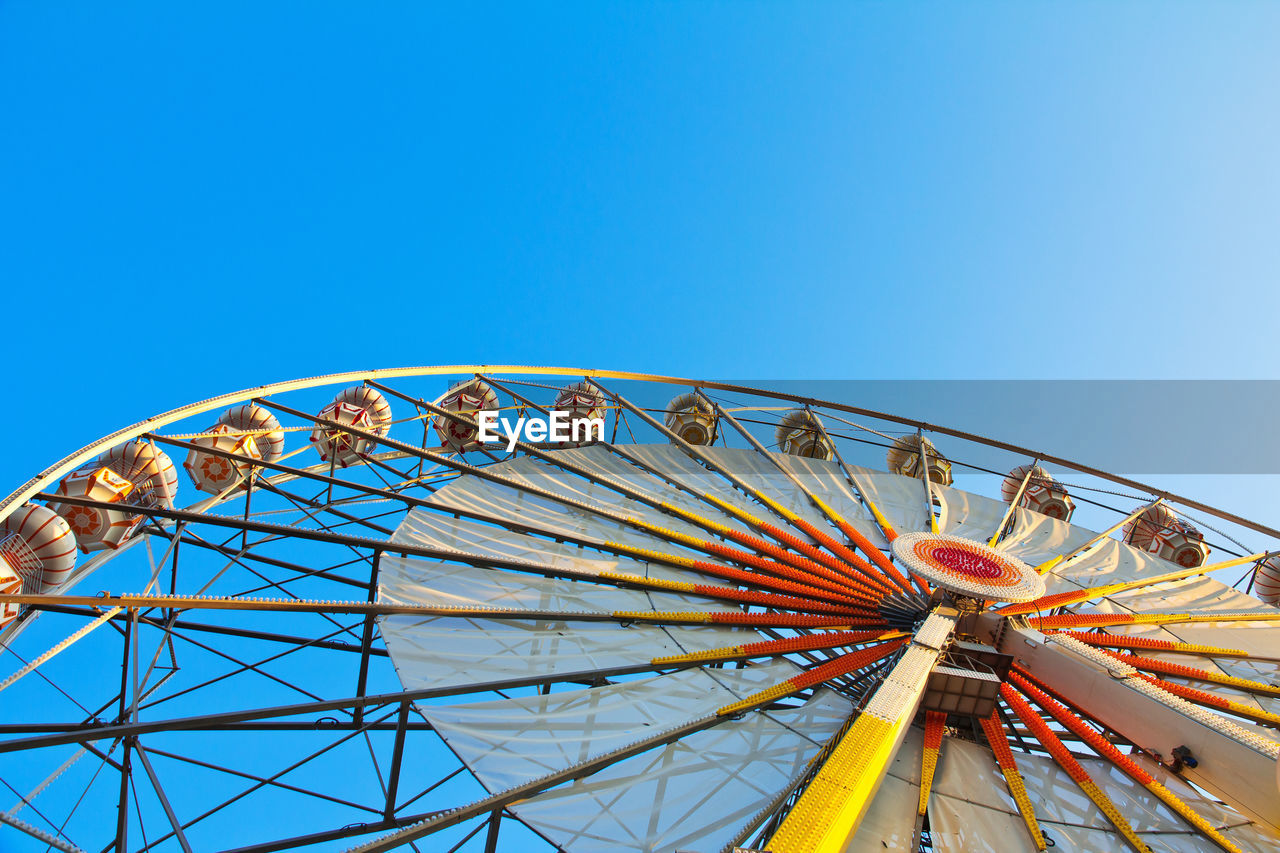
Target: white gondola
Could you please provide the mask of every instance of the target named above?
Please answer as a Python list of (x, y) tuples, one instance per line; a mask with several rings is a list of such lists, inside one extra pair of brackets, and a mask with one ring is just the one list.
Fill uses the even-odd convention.
[(1123, 531), (1126, 543), (1180, 566), (1193, 568), (1204, 564), (1210, 552), (1199, 530), (1181, 519), (1162, 503), (1148, 509), (1124, 526)]
[[(0, 594), (5, 595), (16, 594), (23, 591), (24, 581), (18, 568), (23, 564), (22, 555), (15, 553), (16, 549), (11, 547), (12, 536), (0, 538)], [(0, 607), (0, 626), (4, 626), (20, 614), (21, 604), (6, 600)]]
[(1273, 605), (1280, 604), (1280, 559), (1274, 557), (1264, 560), (1255, 571), (1253, 590), (1260, 600)]
[[(496, 412), (499, 408), (499, 400), (493, 388), (478, 378), (453, 386), (437, 404), (440, 408), (475, 421), (482, 412)], [(459, 452), (467, 452), (481, 446), (477, 440), (478, 429), (461, 422), (438, 416), (433, 419), (433, 428), (444, 446)]]
[(1075, 509), (1075, 505), (1066, 489), (1054, 480), (1046, 469), (1040, 466), (1021, 465), (1013, 469), (1004, 479), (1001, 484), (1001, 498), (1007, 502), (1013, 502), (1029, 471), (1031, 476), (1018, 503), (1022, 507), (1059, 520), (1069, 521)]
[(284, 432), (275, 416), (262, 407), (252, 404), (245, 404), (228, 410), (219, 418), (218, 423), (225, 425), (236, 431), (250, 435), (254, 440), (258, 453), (265, 462), (275, 462), (282, 456), (284, 448)]
[[(0, 530), (21, 540), (23, 551), (31, 556), (30, 560), (20, 553), (14, 557), (18, 570), (23, 578), (25, 591), (49, 592), (68, 580), (75, 565), (76, 538), (66, 520), (49, 508), (34, 504), (24, 504), (0, 523)], [(15, 543), (12, 550), (19, 551)]]
[(58, 483), (54, 495), (62, 497), (84, 498), (112, 506), (87, 506), (53, 501), (49, 507), (65, 520), (75, 537), (75, 541), (83, 553), (117, 548), (143, 520), (143, 515), (127, 512), (128, 500), (135, 492), (135, 484), (105, 466), (82, 469), (68, 475)]
[(693, 445), (710, 445), (714, 443), (717, 433), (717, 416), (713, 408), (707, 401), (697, 394), (683, 394), (675, 397), (666, 405), (665, 426), (686, 442)]
[(782, 452), (793, 456), (829, 460), (833, 457), (833, 449), (822, 428), (821, 421), (817, 415), (807, 410), (793, 410), (785, 414), (775, 431), (775, 442)]
[[(602, 423), (606, 412), (606, 400), (594, 383), (583, 381), (565, 387), (559, 391), (552, 404), (552, 409), (566, 413), (567, 420), (571, 423), (578, 422), (596, 421)], [(591, 435), (592, 439), (558, 442), (556, 446), (564, 448), (573, 448), (585, 446), (598, 434), (598, 430), (585, 430), (578, 435)]]
[(886, 455), (886, 463), (889, 470), (897, 474), (918, 479), (921, 475), (921, 448), (923, 444), (924, 454), (927, 461), (930, 482), (949, 487), (953, 482), (951, 464), (937, 449), (930, 439), (914, 434), (897, 437)]
[(207, 452), (212, 450), (257, 460), (262, 458), (256, 436), (245, 434), (225, 423), (218, 423), (204, 434), (191, 439), (191, 443), (198, 445), (200, 449), (191, 449), (182, 465), (198, 490), (217, 495), (238, 482), (242, 488), (251, 475), (252, 463)]
[(110, 449), (100, 457), (101, 463), (125, 480), (133, 484), (133, 491), (129, 497), (129, 502), (150, 506), (173, 507), (178, 485), (177, 473), (173, 462), (166, 454), (149, 441), (134, 440)]
[[(379, 436), (385, 436), (389, 431), (392, 420), (390, 405), (379, 392), (367, 386), (359, 385), (345, 389), (336, 396), (333, 402), (319, 413), (317, 417)], [(330, 462), (338, 467), (346, 467), (361, 461), (376, 450), (377, 444), (373, 440), (356, 435), (342, 428), (319, 424), (312, 430), (310, 438), (322, 460)]]
[(170, 458), (149, 441), (133, 440), (109, 449), (94, 462), (69, 474), (58, 483), (54, 495), (86, 499), (115, 506), (85, 506), (54, 500), (50, 506), (68, 525), (80, 550), (85, 553), (100, 550), (114, 550), (131, 535), (144, 518), (142, 514), (130, 512), (127, 507), (172, 508), (178, 487), (176, 470)]

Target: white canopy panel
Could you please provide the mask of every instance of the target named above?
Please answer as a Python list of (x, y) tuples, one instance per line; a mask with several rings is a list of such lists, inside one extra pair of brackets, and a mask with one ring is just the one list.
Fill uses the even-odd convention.
[(626, 628), (618, 623), (504, 620), (450, 617), (418, 617), (412, 615), (383, 617), (379, 626), (405, 690), (487, 684), (494, 681), (611, 669), (647, 663), (652, 658), (760, 641), (763, 637), (755, 631), (718, 626), (663, 627), (637, 624)]
[[(928, 812), (935, 849), (960, 853), (1007, 853), (1011, 850), (1035, 850), (1030, 837), (988, 748), (948, 737), (944, 740)], [(1054, 853), (1098, 853), (1130, 849), (1098, 808), (1051, 758), (1016, 753), (1017, 762), (1043, 830), (1055, 841)], [(1147, 843), (1157, 850), (1202, 851), (1211, 844), (1126, 774), (1102, 759), (1080, 759), (1083, 766)], [(1162, 782), (1191, 807), (1248, 849), (1275, 849), (1276, 841), (1268, 839), (1268, 833), (1230, 809), (1202, 796), (1175, 777), (1164, 774)], [(1267, 838), (1260, 847), (1252, 843)]]
[(739, 609), (730, 603), (709, 601), (705, 598), (672, 593), (627, 589), (589, 582), (473, 567), (466, 565), (385, 556), (379, 594), (382, 602), (414, 605), (461, 606), (510, 608), (556, 612), (570, 611), (599, 614), (621, 611), (685, 610), (722, 611)]
[[(594, 513), (568, 506), (556, 500), (529, 493), (516, 488), (468, 476), (458, 479), (428, 498), (429, 503), (444, 510), (504, 519), (534, 528), (546, 534), (617, 542), (637, 547), (680, 552), (680, 546), (668, 543), (622, 522), (614, 522)], [(706, 538), (705, 532), (684, 521), (662, 513), (564, 472), (559, 472), (565, 480), (572, 478), (590, 495), (593, 504), (604, 507), (624, 506), (627, 513), (687, 535)], [(567, 493), (557, 479), (533, 467), (538, 464), (526, 459), (517, 459), (494, 468), (505, 475), (536, 482), (549, 490)]]
[[(608, 486), (596, 483), (576, 473), (532, 458), (524, 457), (501, 464), (500, 469), (505, 478), (576, 500), (589, 502), (594, 505), (620, 510), (666, 527), (688, 533), (705, 535), (701, 528), (653, 508)], [(646, 496), (688, 509), (740, 530), (747, 530), (740, 523), (717, 508), (694, 496), (673, 488), (600, 446), (555, 452), (551, 455), (635, 489)]]
[[(1126, 544), (1112, 537), (1107, 537), (1087, 550), (1055, 567), (1045, 578), (1048, 594), (1081, 588), (1142, 579), (1179, 570), (1179, 566)], [(1032, 566), (1037, 566), (1060, 554), (1070, 553), (1095, 537), (1096, 532), (1019, 507), (1014, 510), (1014, 529), (998, 546), (1001, 550), (1018, 557)]]
[[(592, 445), (586, 447), (555, 451), (551, 456), (627, 486), (648, 496), (711, 518), (743, 532), (750, 532), (748, 528), (699, 497), (706, 492), (714, 493), (723, 499), (725, 490), (736, 492), (722, 476), (703, 468), (699, 483), (690, 485), (695, 494), (672, 486), (660, 477), (650, 473), (612, 450), (606, 445)], [(679, 448), (664, 446), (665, 451), (687, 457)], [(717, 488), (709, 488), (708, 477), (718, 481)], [(751, 502), (744, 499), (742, 508), (751, 508)], [(626, 446), (625, 452), (630, 453), (633, 446)]]
[[(817, 495), (843, 518), (868, 535), (875, 535), (874, 541), (883, 541), (868, 510), (864, 507), (843, 471), (836, 462), (787, 454), (774, 454), (774, 458), (812, 492)], [(857, 472), (866, 470), (854, 467), (852, 471)]]
[(611, 766), (594, 775), (548, 791), (510, 808), (518, 817), (558, 845), (575, 853), (606, 853), (623, 850), (714, 853), (805, 769), (808, 760), (841, 726), (849, 714), (848, 702), (824, 690), (799, 709), (763, 713), (757, 712), (648, 751)]
[(706, 575), (659, 563), (650, 563), (598, 551), (588, 550), (572, 544), (517, 534), (506, 528), (467, 519), (414, 510), (407, 515), (395, 534), (393, 540), (428, 547), (452, 549), (484, 557), (520, 560), (561, 570), (593, 575), (599, 572), (619, 572), (663, 579), (705, 583)]
[(1038, 565), (1059, 554), (1071, 551), (1087, 542), (1097, 534), (1093, 531), (1055, 519), (1021, 507), (1016, 507), (1013, 512), (1013, 528), (1009, 535), (998, 544), (1000, 548), (1032, 565)]
[(439, 733), (489, 790), (501, 790), (570, 766), (714, 712), (718, 708), (791, 677), (799, 668), (779, 659), (763, 665), (731, 670), (692, 669), (598, 687), (534, 696), (441, 706), (425, 706), (420, 709)]
[(965, 537), (985, 544), (998, 529), (1008, 507), (1007, 503), (938, 484), (932, 484), (932, 493), (939, 503), (938, 519), (941, 533)]
[[(701, 450), (718, 464), (819, 528), (829, 527), (829, 523), (823, 515), (779, 468), (757, 451), (751, 450), (714, 447), (705, 447)], [(772, 454), (780, 461), (786, 457), (782, 454)], [(823, 488), (816, 481), (810, 488)], [(755, 512), (758, 516), (764, 508), (757, 508)]]
[[(811, 492), (820, 497), (846, 521), (884, 549), (888, 545), (851, 485), (837, 462), (772, 452), (773, 459)], [(716, 464), (754, 486), (820, 529), (830, 529), (830, 524), (821, 511), (815, 508), (795, 483), (774, 464), (754, 450), (722, 448), (703, 448)], [(729, 485), (725, 478), (694, 461), (678, 448), (658, 445), (627, 446), (627, 452), (690, 488), (708, 492), (758, 515), (766, 512), (763, 508)], [(910, 479), (850, 465), (849, 470), (866, 482), (884, 480), (880, 488), (892, 504), (885, 515), (898, 524), (898, 508), (907, 506), (913, 494), (923, 500), (920, 484), (913, 487)], [(922, 509), (918, 520), (924, 521)]]
[[(921, 480), (900, 475), (851, 466), (850, 470), (854, 473), (867, 498), (873, 502), (898, 533), (929, 530), (929, 523), (925, 513), (925, 486)], [(877, 536), (876, 542), (884, 541), (882, 536)]]
[(664, 478), (678, 484), (679, 488), (699, 494), (708, 493), (745, 511), (758, 515), (761, 509), (760, 505), (732, 486), (724, 476), (693, 459), (682, 450), (667, 444), (639, 444), (624, 446), (623, 451), (642, 465), (658, 472)]

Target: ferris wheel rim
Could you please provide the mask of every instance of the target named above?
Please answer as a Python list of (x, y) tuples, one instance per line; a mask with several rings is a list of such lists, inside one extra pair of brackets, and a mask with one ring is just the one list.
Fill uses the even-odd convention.
[(1090, 475), (1202, 512), (1269, 537), (1280, 539), (1280, 530), (1196, 500), (1060, 456), (938, 424), (843, 403), (738, 384), (613, 369), (546, 366), (461, 364), (387, 368), (343, 372), (281, 381), (231, 392), (180, 406), (105, 435), (57, 461), (0, 500), (0, 521), (51, 483), (104, 450), (180, 419), (262, 396), (353, 381), (475, 373), (484, 373), (612, 378), (709, 389), (775, 399), (879, 419), (980, 444), (1030, 458), (1036, 464), (1047, 462)]

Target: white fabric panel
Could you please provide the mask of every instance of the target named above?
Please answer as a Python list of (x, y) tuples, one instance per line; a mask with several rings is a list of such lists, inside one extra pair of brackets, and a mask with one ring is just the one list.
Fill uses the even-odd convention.
[[(1280, 835), (1259, 824), (1253, 823), (1246, 823), (1221, 830), (1224, 834), (1238, 845), (1242, 850), (1253, 851), (1280, 850)], [(1203, 850), (1205, 846), (1201, 845), (1197, 850)]]
[[(595, 514), (570, 507), (556, 501), (533, 495), (516, 488), (497, 484), (474, 477), (462, 477), (430, 496), (428, 502), (447, 511), (472, 512), (520, 523), (552, 535), (563, 535), (602, 541), (614, 541), (638, 547), (671, 552), (685, 552), (681, 546), (659, 539), (623, 523), (616, 523)], [(616, 508), (623, 503), (627, 512), (638, 516), (657, 515), (656, 521), (664, 527), (705, 538), (705, 533), (679, 520), (654, 512), (650, 513), (641, 505), (610, 492), (610, 498), (596, 501), (599, 505)], [(516, 479), (535, 479), (527, 469), (532, 463), (528, 460), (517, 460), (503, 465), (503, 473)]]
[[(948, 737), (944, 739), (930, 801), (939, 796), (961, 798), (987, 808), (1017, 813), (1016, 805), (1008, 794), (1006, 784), (990, 749), (985, 746)], [(1039, 759), (1019, 753), (1016, 756), (1020, 771), (1030, 776), (1038, 767)], [(1076, 802), (1072, 805), (1077, 811), (1085, 807)], [(1055, 766), (1049, 761), (1050, 770)], [(1072, 782), (1072, 790), (1078, 791)], [(1028, 790), (1032, 785), (1028, 779)], [(1078, 800), (1084, 797), (1080, 794)]]
[[(703, 447), (703, 451), (715, 462), (820, 529), (830, 525), (825, 517), (773, 462), (755, 450), (712, 447)], [(753, 513), (760, 515), (767, 510), (757, 506)]]
[(775, 454), (780, 464), (797, 477), (804, 486), (820, 497), (847, 521), (856, 525), (865, 524), (875, 528), (872, 516), (862, 503), (838, 463), (814, 458), (796, 456), (788, 454)]
[[(931, 833), (935, 850), (961, 853), (1034, 853), (1036, 848), (1020, 815), (987, 807), (948, 795), (941, 795), (935, 790), (931, 796), (929, 809)], [(1081, 847), (1072, 843), (1056, 825), (1042, 823), (1042, 827), (1057, 844), (1053, 849), (1054, 853), (1078, 850), (1099, 853), (1112, 850), (1115, 836), (1104, 832), (1098, 832), (1093, 846)]]
[(1276, 641), (1280, 634), (1272, 633), (1280, 624), (1280, 610), (1206, 576), (1197, 576), (1173, 583), (1167, 583), (1121, 593), (1110, 597), (1113, 606), (1106, 611), (1119, 610), (1139, 612), (1158, 611), (1251, 611), (1275, 614), (1275, 621), (1242, 623), (1216, 622), (1168, 626), (1168, 629), (1189, 642), (1241, 648), (1260, 655), (1275, 655), (1280, 645)]
[(575, 853), (605, 853), (622, 850), (715, 852), (806, 767), (807, 761), (846, 719), (849, 711), (847, 702), (824, 690), (801, 708), (765, 714), (751, 713), (741, 720), (728, 722), (622, 761), (594, 775), (548, 791), (510, 807), (517, 816), (558, 845)]
[[(784, 467), (791, 471), (816, 495), (820, 497), (846, 521), (881, 549), (888, 549), (888, 544), (869, 511), (860, 501), (855, 490), (837, 463), (813, 458), (779, 454), (778, 458)], [(843, 541), (844, 536), (836, 534), (837, 540)], [(855, 471), (862, 469), (850, 468)]]
[[(861, 503), (837, 463), (774, 452), (774, 458), (853, 526), (882, 547), (888, 547), (867, 509)], [(685, 452), (665, 444), (627, 444), (627, 452), (679, 483), (698, 492), (708, 492), (753, 514), (775, 521), (767, 508), (747, 498), (725, 479), (687, 456)], [(829, 522), (776, 466), (755, 451), (736, 448), (703, 448), (718, 465), (752, 484), (760, 484), (760, 490), (820, 529), (831, 529)], [(883, 475), (882, 471), (854, 468), (867, 475)]]
[(706, 575), (658, 563), (649, 563), (596, 551), (586, 550), (573, 544), (524, 535), (501, 527), (467, 519), (460, 519), (434, 512), (415, 509), (406, 516), (392, 537), (393, 541), (423, 546), (459, 550), (475, 555), (522, 560), (559, 569), (593, 575), (606, 571), (627, 573), (647, 577), (701, 583), (709, 580)]
[(702, 597), (620, 588), (608, 585), (455, 564), (443, 563), (387, 555), (383, 556), (378, 598), (380, 602), (413, 605), (501, 607), (538, 611), (608, 614), (617, 611), (741, 611), (734, 603), (711, 601)]
[[(617, 481), (648, 496), (694, 512), (743, 532), (752, 532), (746, 526), (716, 507), (674, 486), (627, 461), (604, 445), (593, 445), (588, 447), (556, 451), (552, 455), (598, 475)], [(714, 476), (724, 482), (722, 478), (704, 469), (704, 473)], [(576, 479), (575, 475), (565, 475)], [(701, 488), (700, 492), (709, 491)]]
[[(1155, 576), (1177, 570), (1178, 566), (1125, 544), (1114, 538), (1108, 537), (1087, 551), (1060, 565), (1045, 577), (1047, 594)], [(1016, 508), (1014, 531), (999, 544), (1000, 549), (1034, 566), (1060, 554), (1069, 553), (1096, 536), (1097, 532), (1062, 522), (1022, 508)]]
[(380, 629), (405, 690), (466, 685), (523, 677), (599, 670), (646, 663), (652, 658), (764, 640), (756, 631), (720, 626), (663, 627), (637, 624), (630, 627), (604, 622), (538, 622), (449, 617), (397, 616), (380, 619)]
[[(1202, 794), (1190, 786), (1181, 778), (1141, 754), (1134, 754), (1132, 759), (1191, 808), (1247, 851), (1280, 850), (1280, 834), (1260, 824), (1254, 823), (1230, 807)], [(1208, 841), (1200, 841), (1198, 846), (1187, 846), (1189, 850), (1205, 850), (1209, 845)]]
[(784, 659), (733, 671), (694, 669), (606, 686), (515, 699), (422, 708), (424, 715), (489, 791), (501, 790), (565, 768), (700, 717), (794, 675), (799, 668)]
[[(946, 738), (929, 805), (929, 818), (935, 849), (960, 853), (1005, 853), (1016, 850), (1035, 850), (1030, 837), (991, 753), (986, 747)], [(1111, 825), (1079, 788), (1050, 758), (1022, 755), (1015, 756), (1043, 829), (1057, 844), (1054, 853), (1097, 853), (1126, 850), (1123, 840), (1115, 833), (1101, 830)], [(1096, 781), (1101, 778), (1094, 773), (1097, 762), (1086, 762)], [(1124, 804), (1116, 803), (1127, 814)]]
[(1052, 573), (1083, 587), (1136, 580), (1146, 577), (1156, 576), (1177, 570), (1179, 566), (1142, 551), (1113, 538), (1108, 537), (1093, 548), (1055, 569)]
[(845, 853), (913, 853), (914, 827), (919, 797), (923, 748), (923, 730), (913, 725), (907, 733), (854, 837), (845, 848)]
[[(873, 502), (898, 533), (929, 530), (925, 509), (924, 485), (922, 480), (870, 469), (851, 467), (859, 485), (864, 489), (867, 498)], [(882, 542), (884, 537), (879, 537), (872, 541)]]
[[(652, 496), (663, 495), (664, 500), (674, 488), (665, 481), (625, 460), (607, 446), (598, 444), (584, 447), (553, 451), (551, 457), (590, 471), (595, 474), (614, 480), (624, 485)], [(633, 447), (628, 444), (624, 449), (629, 453)]]
[(735, 488), (720, 474), (711, 470), (690, 457), (680, 449), (670, 445), (639, 444), (626, 446), (625, 451), (641, 463), (658, 471), (665, 477), (687, 489), (700, 493), (709, 493), (750, 513), (758, 515), (764, 508)]
[[(1029, 835), (989, 750), (975, 744), (947, 738), (928, 810), (936, 850), (999, 853), (1011, 850), (1033, 850)], [(1041, 826), (1056, 843), (1055, 852), (1127, 851), (1126, 845), (1101, 812), (1051, 758), (1016, 753), (1016, 759)], [(1204, 851), (1209, 843), (1135, 781), (1106, 761), (1085, 759), (1080, 762), (1153, 849), (1176, 851)], [(1241, 839), (1268, 839), (1260, 846), (1245, 849), (1275, 849), (1269, 831), (1257, 827), (1227, 807), (1204, 798), (1180, 780), (1143, 761), (1167, 787), (1217, 827), (1231, 827), (1230, 833)]]
[(1009, 505), (1002, 501), (991, 499), (950, 487), (933, 484), (933, 494), (940, 504), (939, 525), (941, 533), (966, 537), (984, 543), (995, 533)]
[[(945, 757), (940, 763), (929, 805), (929, 818), (935, 850), (959, 853), (1006, 853), (1036, 850), (1028, 831), (989, 750), (974, 744), (944, 740)], [(1017, 754), (1017, 760), (1042, 830), (1055, 842), (1054, 853), (1122, 853), (1129, 849), (1119, 834), (1106, 828), (1111, 824), (1074, 783), (1049, 759)], [(1089, 762), (1091, 773), (1096, 762)]]
[(998, 544), (1000, 549), (1035, 566), (1059, 554), (1068, 552), (1090, 540), (1097, 533), (1017, 506), (1013, 514), (1014, 527), (1008, 536)]
[[(565, 497), (641, 518), (656, 525), (700, 538), (706, 538), (710, 535), (701, 528), (627, 497), (605, 486), (599, 485), (574, 474), (527, 457), (521, 457), (489, 468), (512, 482), (542, 489)], [(447, 500), (455, 489), (465, 488), (474, 478), (460, 478), (433, 496), (432, 501), (438, 498)], [(594, 514), (569, 509), (571, 513), (597, 519)], [(644, 534), (640, 534), (648, 542), (662, 542)], [(556, 506), (562, 506), (556, 502), (548, 501)]]
[[(1111, 826), (1101, 811), (1051, 758), (1017, 754), (1016, 758), (1038, 817), (1050, 822), (1090, 828), (1103, 828)], [(1100, 759), (1081, 759), (1081, 763), (1089, 774), (1108, 795), (1137, 831), (1180, 831), (1185, 828), (1180, 819), (1156, 800), (1148, 791), (1115, 767)], [(984, 761), (991, 776), (996, 779), (1002, 801), (1017, 813), (989, 750), (973, 747), (955, 761), (956, 773), (963, 773), (966, 764), (975, 760)], [(948, 789), (957, 795), (964, 790), (964, 779), (958, 775)]]
[[(849, 523), (882, 547), (888, 547), (867, 510), (863, 507), (836, 463), (784, 454), (773, 454), (781, 465), (794, 474), (808, 488), (823, 499)], [(771, 519), (769, 511), (737, 491), (720, 475), (709, 470), (677, 448), (667, 445), (627, 445), (627, 452), (666, 476), (696, 491), (706, 491), (758, 516)], [(712, 458), (726, 469), (752, 483), (765, 482), (764, 492), (821, 529), (830, 529), (829, 523), (784, 474), (754, 450), (715, 448)], [(758, 474), (765, 479), (752, 479)]]
[[(1098, 612), (1201, 611), (1253, 611), (1277, 614), (1275, 621), (1241, 623), (1235, 622), (1217, 622), (1152, 626), (1146, 625), (1116, 626), (1108, 630), (1114, 633), (1137, 634), (1162, 639), (1237, 648), (1262, 656), (1275, 656), (1280, 644), (1280, 611), (1273, 607), (1207, 576), (1198, 576), (1179, 581), (1163, 583), (1110, 596), (1095, 608)], [(1182, 655), (1168, 660), (1191, 662), (1198, 658)]]

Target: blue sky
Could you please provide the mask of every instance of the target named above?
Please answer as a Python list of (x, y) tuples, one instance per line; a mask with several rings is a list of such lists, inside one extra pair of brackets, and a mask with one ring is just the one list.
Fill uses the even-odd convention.
[(0, 267), (7, 285), (7, 390), (19, 413), (4, 433), (37, 447), (0, 467), (8, 483), (114, 428), (200, 397), (280, 379), (362, 367), (461, 362), (572, 364), (741, 379), (883, 377), (1274, 377), (1280, 175), (1275, 42), (1280, 7), (1259, 3), (577, 3), (448, 7), (425, 4), (65, 4), (9, 2), (0, 11)]

